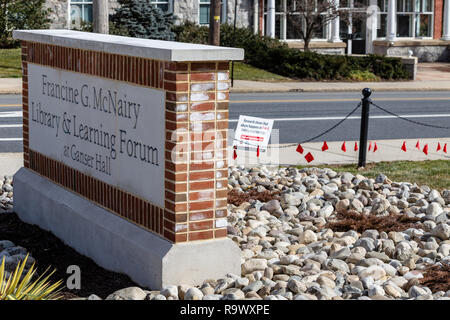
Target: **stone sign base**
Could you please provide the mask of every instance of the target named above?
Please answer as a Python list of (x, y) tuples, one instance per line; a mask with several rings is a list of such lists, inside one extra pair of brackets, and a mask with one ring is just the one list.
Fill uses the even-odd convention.
[(14, 209), (21, 219), (28, 223), (37, 225), (43, 229), (49, 230), (78, 252), (91, 258), (100, 266), (111, 271), (128, 274), (134, 282), (151, 289), (159, 289), (171, 284), (199, 285), (204, 279), (224, 277), (228, 273), (241, 274), (240, 249), (232, 240), (227, 238), (176, 244), (170, 242), (113, 214), (97, 205), (61, 187), (26, 168), (22, 168), (14, 175)]

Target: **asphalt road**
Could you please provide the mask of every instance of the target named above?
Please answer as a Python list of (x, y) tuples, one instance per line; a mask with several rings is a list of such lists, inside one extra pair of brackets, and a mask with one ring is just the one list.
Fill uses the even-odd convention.
[[(340, 92), (338, 93), (284, 93), (232, 94), (230, 104), (230, 129), (235, 129), (239, 115), (245, 115), (270, 119), (275, 119), (273, 129), (279, 130), (279, 143), (292, 143), (304, 141), (323, 132), (338, 122), (350, 112), (358, 103), (362, 96), (356, 92)], [(437, 92), (374, 92), (371, 97), (373, 101), (382, 107), (409, 119), (439, 126), (450, 126), (450, 90)], [(371, 106), (369, 126), (369, 140), (420, 138), (429, 138), (450, 137), (450, 130), (434, 128), (413, 124), (397, 118)], [(0, 152), (22, 152), (22, 142), (21, 95), (0, 95)], [(361, 110), (357, 110), (349, 119), (332, 131), (313, 141), (342, 141), (359, 139), (360, 117)]]
[[(239, 115), (245, 115), (270, 119), (275, 119), (273, 129), (278, 129), (280, 143), (291, 143), (304, 141), (325, 131), (337, 123), (356, 107), (363, 96), (357, 92), (337, 93), (302, 93), (232, 94), (230, 106), (230, 129), (235, 129)], [(371, 97), (376, 104), (390, 111), (412, 120), (422, 122), (433, 125), (450, 127), (450, 91), (445, 92), (374, 92)], [(399, 119), (372, 106), (370, 110), (369, 131), (368, 136), (370, 140), (450, 137), (450, 130), (427, 127), (410, 123)], [(325, 135), (312, 141), (336, 141), (359, 140), (361, 108), (352, 115), (353, 116), (338, 127)]]

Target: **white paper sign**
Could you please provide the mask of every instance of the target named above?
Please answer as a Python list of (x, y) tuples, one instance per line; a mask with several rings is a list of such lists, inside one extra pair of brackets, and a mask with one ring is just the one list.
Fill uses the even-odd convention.
[(164, 176), (165, 116), (164, 111), (165, 96), (164, 91), (67, 71), (58, 70), (29, 63), (28, 67), (29, 89), (29, 145), (31, 149), (118, 188), (141, 197), (164, 208)]
[(235, 134), (235, 138), (233, 142), (233, 146), (239, 146), (243, 147), (256, 148), (259, 146), (260, 150), (266, 149), (269, 141), (273, 124), (273, 120), (247, 116), (240, 115), (237, 126)]

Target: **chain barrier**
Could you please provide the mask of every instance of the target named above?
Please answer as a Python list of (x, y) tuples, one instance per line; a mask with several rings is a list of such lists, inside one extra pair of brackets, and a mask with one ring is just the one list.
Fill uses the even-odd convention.
[[(349, 113), (342, 119), (337, 123), (325, 131), (321, 133), (320, 134), (308, 139), (301, 142), (288, 144), (280, 146), (267, 146), (268, 149), (274, 149), (278, 148), (280, 149), (284, 148), (295, 147), (299, 144), (302, 144), (310, 142), (330, 132), (336, 128), (340, 125), (345, 121), (354, 113), (360, 108), (362, 103), (360, 101), (357, 106)], [(253, 144), (233, 138), (232, 140), (234, 141), (238, 141), (248, 146), (255, 147), (257, 149), (258, 145)]]
[(428, 124), (417, 121), (416, 121), (403, 117), (380, 106), (371, 101), (370, 104), (383, 111), (396, 117), (405, 121), (411, 122), (411, 123), (423, 126), (440, 129), (446, 129), (450, 130), (450, 127), (440, 126)]

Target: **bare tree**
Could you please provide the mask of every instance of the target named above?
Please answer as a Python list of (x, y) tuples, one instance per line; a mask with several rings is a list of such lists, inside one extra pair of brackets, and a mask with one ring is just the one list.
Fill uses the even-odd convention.
[(291, 20), (294, 27), (298, 29), (301, 38), (304, 42), (304, 50), (309, 52), (309, 46), (312, 39), (316, 33), (317, 33), (330, 22), (339, 17), (343, 21), (348, 25), (353, 22), (366, 18), (366, 8), (356, 0), (354, 8), (350, 8), (346, 3), (350, 1), (341, 0), (341, 5), (338, 5), (335, 0), (290, 0), (286, 12), (290, 16), (297, 18)]

